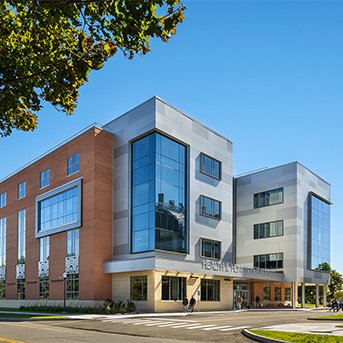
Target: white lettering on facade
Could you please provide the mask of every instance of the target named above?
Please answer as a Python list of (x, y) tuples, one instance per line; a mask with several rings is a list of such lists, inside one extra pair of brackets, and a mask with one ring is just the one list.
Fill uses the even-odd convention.
[(202, 268), (206, 270), (217, 271), (233, 273), (254, 274), (258, 274), (269, 275), (270, 271), (267, 270), (254, 267), (244, 267), (227, 262), (211, 260), (207, 259), (203, 259), (202, 262)]

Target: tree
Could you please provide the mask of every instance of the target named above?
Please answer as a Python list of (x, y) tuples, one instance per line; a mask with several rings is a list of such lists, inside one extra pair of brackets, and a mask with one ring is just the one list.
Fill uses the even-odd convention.
[(342, 275), (338, 272), (336, 270), (332, 269), (330, 273), (330, 281), (328, 286), (329, 290), (329, 294), (328, 294), (330, 298), (333, 298), (336, 292), (341, 291), (342, 291), (343, 282), (342, 281)]
[(167, 42), (176, 32), (177, 25), (183, 21), (185, 7), (180, 0), (112, 0), (93, 1), (85, 0), (9, 0), (0, 2), (0, 136), (10, 135), (13, 129), (34, 130), (37, 126), (37, 113), (42, 107), (41, 101), (47, 101), (57, 109), (69, 115), (73, 113), (76, 107), (80, 87), (87, 81), (90, 71), (101, 69), (106, 61), (118, 51), (122, 51), (125, 56), (131, 59), (136, 55), (144, 55), (150, 51), (150, 39), (155, 37)]

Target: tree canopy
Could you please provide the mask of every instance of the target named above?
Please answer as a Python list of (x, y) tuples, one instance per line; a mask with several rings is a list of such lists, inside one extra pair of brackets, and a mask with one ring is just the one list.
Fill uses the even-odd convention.
[(119, 51), (131, 59), (136, 55), (144, 55), (150, 51), (150, 40), (155, 37), (166, 42), (175, 34), (177, 25), (183, 21), (185, 7), (180, 0), (106, 0), (98, 1), (76, 0), (14, 0), (0, 2), (0, 136), (10, 135), (13, 129), (28, 131), (37, 128), (37, 113), (42, 107), (42, 101), (47, 101), (57, 109), (69, 115), (73, 113), (76, 107), (80, 87), (87, 81), (90, 70), (99, 70), (109, 58)]
[(332, 269), (330, 273), (330, 281), (328, 286), (329, 290), (329, 295), (331, 298), (335, 296), (335, 293), (342, 290), (343, 283), (342, 276), (340, 273), (333, 269)]

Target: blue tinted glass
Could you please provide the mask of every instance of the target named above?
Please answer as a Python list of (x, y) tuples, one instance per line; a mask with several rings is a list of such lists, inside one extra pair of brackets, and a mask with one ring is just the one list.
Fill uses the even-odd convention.
[(311, 194), (311, 209), (310, 207), (311, 215), (311, 238), (312, 236), (311, 245), (311, 269), (328, 270), (330, 263), (330, 205)]
[(47, 229), (51, 229), (72, 223), (78, 221), (80, 217), (79, 202), (79, 198), (77, 186), (62, 193), (56, 195), (50, 198), (44, 200), (39, 203), (40, 211), (39, 216), (40, 220), (40, 224), (39, 231)]
[(186, 148), (182, 145), (168, 138), (157, 133), (154, 133), (136, 141), (132, 145), (132, 252), (138, 252), (156, 249), (168, 250), (182, 252), (186, 252), (187, 248), (187, 232), (185, 222), (185, 202), (186, 197), (185, 188), (185, 175), (186, 171), (185, 152)]

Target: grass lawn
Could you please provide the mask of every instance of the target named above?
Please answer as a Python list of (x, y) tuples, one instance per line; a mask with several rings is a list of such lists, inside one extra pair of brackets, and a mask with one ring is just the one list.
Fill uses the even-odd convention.
[(315, 318), (317, 320), (337, 320), (342, 321), (343, 319), (343, 314), (338, 314), (334, 315), (327, 315), (325, 316), (311, 317), (307, 319), (311, 319)]
[(0, 313), (0, 318), (9, 318), (28, 319), (33, 319), (31, 318), (40, 319), (56, 319), (67, 318), (64, 316), (59, 316), (41, 315), (34, 315), (22, 313), (18, 314), (10, 313)]
[(277, 331), (261, 330), (248, 330), (251, 332), (258, 335), (263, 336), (274, 339), (276, 339), (288, 342), (297, 343), (343, 343), (343, 336), (335, 336), (315, 334), (310, 334), (294, 333)]

